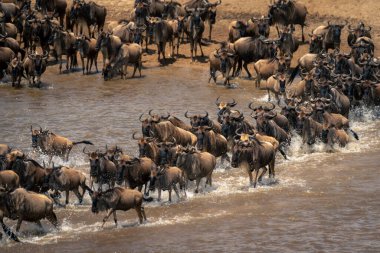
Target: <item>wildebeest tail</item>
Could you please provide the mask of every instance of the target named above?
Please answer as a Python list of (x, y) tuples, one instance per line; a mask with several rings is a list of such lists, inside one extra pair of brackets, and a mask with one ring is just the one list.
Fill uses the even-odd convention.
[(2, 222), (2, 227), (5, 234), (7, 235), (13, 240), (17, 242), (20, 242), (19, 238), (11, 231), (11, 229)]
[(359, 137), (357, 133), (351, 129), (348, 130), (352, 133), (352, 134), (356, 140), (359, 140)]
[(294, 69), (291, 74), (290, 79), (289, 77), (288, 83), (290, 84), (292, 83), (299, 72), (300, 68), (300, 64), (298, 64)]
[(95, 145), (91, 142), (86, 140), (78, 142), (73, 142), (73, 145), (84, 144), (91, 145)]

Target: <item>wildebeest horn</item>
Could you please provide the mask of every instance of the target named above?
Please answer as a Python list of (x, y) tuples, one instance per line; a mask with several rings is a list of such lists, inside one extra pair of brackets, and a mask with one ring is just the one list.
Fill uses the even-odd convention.
[(161, 117), (161, 118), (166, 120), (171, 116), (169, 112), (167, 112), (167, 116), (166, 117), (162, 116)]
[(330, 26), (330, 21), (326, 22), (328, 23), (328, 26)]
[(369, 32), (371, 31), (372, 27), (370, 26), (369, 25), (367, 29), (364, 29)]
[(140, 122), (144, 122), (144, 120), (141, 120), (141, 119), (144, 114), (145, 113), (142, 113), (139, 118)]
[(257, 110), (257, 107), (252, 108), (253, 102), (250, 102), (248, 106), (248, 108), (254, 111)]
[(218, 96), (215, 102), (216, 105), (219, 106), (220, 102), (219, 103), (220, 96)]
[(134, 132), (132, 136), (132, 137), (134, 140), (138, 140), (140, 139), (135, 137), (135, 136), (137, 133), (138, 132)]
[(242, 134), (238, 132), (242, 129), (241, 128), (237, 128), (239, 129), (236, 129), (235, 133), (237, 136), (241, 136)]
[(204, 118), (208, 117), (209, 113), (206, 111), (205, 110), (206, 116), (205, 114)]
[(190, 119), (192, 117), (188, 116), (188, 111), (186, 111), (184, 115), (185, 117)]
[(235, 100), (233, 99), (232, 98), (233, 101), (228, 103), (229, 106), (232, 107), (236, 105), (237, 104)]
[(154, 116), (151, 114), (154, 109), (150, 109), (152, 110), (149, 110), (148, 114), (151, 116)]
[(87, 152), (85, 151), (86, 147), (84, 147), (82, 151), (84, 154), (89, 155), (90, 153), (91, 152)]

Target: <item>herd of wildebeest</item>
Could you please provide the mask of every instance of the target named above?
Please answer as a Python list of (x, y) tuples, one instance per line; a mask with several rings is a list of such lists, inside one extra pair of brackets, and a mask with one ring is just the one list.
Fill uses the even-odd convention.
[[(270, 178), (275, 178), (275, 162), (278, 151), (285, 159), (292, 137), (300, 135), (305, 147), (324, 142), (329, 151), (336, 146), (344, 147), (351, 141), (360, 137), (350, 127), (348, 118), (350, 110), (358, 106), (374, 107), (380, 104), (379, 59), (374, 56), (374, 44), (371, 38), (371, 27), (361, 22), (356, 26), (330, 22), (313, 30), (309, 35), (309, 53), (299, 58), (297, 67), (290, 69), (290, 62), (299, 45), (305, 42), (303, 29), (308, 11), (302, 3), (292, 0), (277, 0), (271, 2), (267, 15), (243, 21), (231, 21), (228, 32), (228, 41), (221, 43), (220, 48), (209, 54), (210, 79), (217, 80), (216, 71), (222, 72), (225, 85), (229, 85), (229, 79), (238, 77), (244, 68), (250, 78), (248, 64), (253, 63), (256, 74), (254, 85), (259, 88), (274, 94), (277, 99), (276, 103), (250, 103), (247, 107), (252, 111), (248, 118), (236, 108), (237, 102), (233, 99), (225, 102), (218, 97), (215, 102), (218, 110), (215, 120), (210, 119), (208, 112), (197, 114), (183, 113), (189, 124), (168, 113), (161, 115), (152, 110), (139, 116), (143, 128), (140, 134), (136, 131), (132, 136), (138, 146), (139, 156), (134, 158), (117, 146), (94, 149), (91, 141), (73, 142), (46, 129), (31, 127), (33, 154), (46, 154), (50, 159), (42, 165), (20, 150), (0, 143), (0, 219), (4, 232), (18, 242), (18, 238), (4, 222), (4, 218), (17, 220), (16, 231), (19, 231), (22, 221), (34, 222), (41, 226), (40, 220), (46, 218), (55, 226), (59, 226), (53, 206), (62, 206), (59, 200), (63, 191), (66, 195), (65, 204), (69, 204), (69, 192), (73, 191), (81, 204), (87, 190), (92, 200), (92, 212), (109, 211), (102, 224), (112, 215), (117, 225), (116, 210), (136, 209), (140, 223), (146, 218), (142, 201), (152, 201), (149, 192), (157, 188), (159, 201), (163, 190), (169, 190), (169, 202), (173, 188), (179, 200), (185, 198), (188, 181), (196, 181), (196, 194), (202, 178), (206, 178), (205, 187), (212, 184), (212, 174), (216, 167), (216, 159), (220, 157), (222, 165), (227, 161), (233, 167), (243, 166), (247, 168), (250, 185), (256, 187), (257, 181), (261, 182), (268, 168)], [(128, 19), (112, 22), (105, 28), (106, 8), (91, 1), (75, 0), (69, 9), (65, 0), (38, 1), (33, 10), (30, 1), (17, 1), (13, 4), (0, 3), (2, 22), (0, 55), (1, 75), (5, 69), (12, 77), (12, 81), (19, 84), (22, 77), (26, 76), (30, 83), (40, 81), (40, 77), (45, 71), (49, 55), (53, 55), (62, 62), (62, 55), (67, 55), (67, 69), (75, 67), (77, 51), (83, 61), (87, 57), (87, 66), (83, 68), (83, 73), (91, 71), (92, 61), (96, 63), (98, 51), (102, 52), (104, 64), (102, 73), (107, 80), (117, 74), (126, 77), (126, 65), (131, 64), (141, 71), (141, 61), (144, 43), (146, 53), (151, 42), (157, 45), (158, 59), (165, 61), (166, 41), (171, 45), (171, 57), (186, 38), (190, 43), (192, 61), (197, 57), (196, 48), (200, 47), (202, 53), (204, 22), (209, 24), (209, 41), (216, 18), (216, 8), (222, 2), (211, 3), (206, 0), (194, 0), (184, 4), (173, 1), (144, 0), (136, 1)], [(74, 145), (85, 144), (83, 151), (89, 158), (89, 181), (81, 170), (52, 164), (52, 156), (61, 156), (66, 162)], [(341, 32), (346, 26), (349, 33), (347, 41), (351, 51), (346, 53), (340, 51)], [(302, 40), (298, 40), (294, 34), (296, 24), (302, 26)], [(276, 26), (278, 38), (274, 39), (269, 38), (270, 26)], [(88, 29), (89, 37), (82, 35), (83, 29)], [(37, 53), (36, 47), (42, 47), (44, 54)], [(20, 44), (15, 40), (19, 34)], [(106, 185), (108, 190), (101, 190)]]

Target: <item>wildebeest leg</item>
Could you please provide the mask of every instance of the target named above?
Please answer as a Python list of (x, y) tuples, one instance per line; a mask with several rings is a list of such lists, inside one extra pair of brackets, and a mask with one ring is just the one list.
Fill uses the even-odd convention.
[(273, 179), (274, 177), (275, 179), (275, 168), (274, 170), (275, 166), (275, 156), (271, 162), (270, 161), (269, 167), (270, 173)]
[(139, 75), (141, 77), (142, 61), (140, 56), (140, 58), (138, 63)]
[(252, 78), (250, 77), (252, 76), (248, 69), (248, 63), (246, 62), (243, 63), (243, 68), (244, 68), (248, 75), (248, 78)]
[(260, 169), (256, 169), (255, 179), (253, 185), (255, 189), (256, 187), (257, 181), (259, 170)]
[[(83, 199), (82, 195), (79, 193), (79, 189), (77, 188), (78, 189), (74, 189), (73, 191), (75, 195), (76, 195), (78, 199), (80, 204), (82, 203)], [(85, 191), (85, 189), (82, 190)]]
[(262, 180), (262, 178), (265, 174), (267, 170), (267, 168), (265, 167), (262, 168), (263, 170), (258, 179), (259, 182), (263, 181)]
[(59, 72), (61, 75), (62, 71), (62, 55), (60, 55), (59, 58), (59, 63), (60, 61), (59, 66)]
[(198, 178), (196, 180), (196, 188), (195, 193), (196, 193), (200, 192), (198, 191), (200, 182), (201, 180), (202, 179)]
[(193, 53), (194, 47), (194, 41), (192, 40), (191, 39), (190, 43), (191, 57), (193, 63), (194, 61), (194, 57)]
[(116, 211), (114, 211), (113, 214), (114, 221), (115, 223), (116, 228), (117, 226), (117, 218)]
[(50, 165), (52, 160), (53, 155), (49, 155), (48, 165)]
[(171, 199), (172, 189), (170, 185), (168, 189), (169, 197), (169, 202), (170, 202), (173, 200)]
[[(97, 58), (97, 54), (93, 59), (93, 60), (95, 64), (96, 71), (98, 74), (99, 70), (98, 72)], [(90, 68), (91, 70), (92, 65), (92, 63)]]
[(211, 37), (213, 26), (211, 23), (211, 21), (209, 21), (209, 41), (211, 41)]
[(160, 47), (161, 42), (158, 42), (157, 46), (158, 56), (158, 61), (160, 61), (161, 57), (161, 45)]
[(201, 38), (198, 43), (200, 48), (201, 53), (201, 57), (204, 57), (203, 48), (202, 50)]
[(35, 222), (40, 229), (43, 230), (43, 227), (40, 220), (39, 220)]
[(56, 229), (58, 226), (58, 221), (55, 213), (54, 212), (50, 212), (52, 213), (48, 215), (47, 214), (46, 219), (53, 224)]
[(178, 58), (179, 52), (180, 38), (178, 33), (177, 42), (177, 53), (176, 55)]
[(305, 42), (304, 31), (304, 25), (301, 25), (302, 37), (302, 42), (304, 43)]
[(134, 78), (138, 65), (138, 63), (135, 63), (134, 66), (133, 75), (132, 73), (132, 78)]
[(270, 93), (269, 89), (267, 89), (268, 97), (268, 101), (271, 101)]
[(211, 178), (212, 174), (210, 173), (207, 177), (207, 178), (205, 186), (206, 188), (207, 182), (211, 188), (212, 186), (212, 176)]
[(175, 183), (173, 186), (173, 188), (174, 190), (179, 201), (180, 197), (179, 192), (177, 187)]
[(23, 219), (22, 215), (20, 215), (18, 219), (16, 228), (16, 232), (19, 232)]
[(87, 76), (89, 73), (89, 63), (91, 63), (91, 64), (90, 67), (91, 65), (90, 69), (91, 71), (92, 64), (92, 60), (93, 62), (92, 57), (90, 60), (90, 57), (87, 57), (86, 72)]
[[(85, 68), (84, 63), (85, 65), (84, 60), (84, 59), (81, 55), (82, 69), (82, 73), (84, 76), (85, 72)], [(88, 66), (88, 59), (87, 61), (87, 68)]]
[(69, 190), (67, 190), (65, 191), (66, 195), (66, 199), (65, 204), (68, 205), (69, 201)]
[(103, 227), (105, 223), (113, 212), (115, 212), (114, 208), (113, 210), (112, 208), (103, 219), (103, 223), (101, 227), (103, 228)]
[[(136, 211), (138, 215), (140, 225), (141, 224), (143, 223), (143, 219), (145, 216), (145, 212), (141, 204), (142, 203), (138, 204), (137, 205), (135, 208)], [(146, 221), (146, 218), (145, 219)]]
[(157, 187), (158, 193), (158, 201), (161, 201), (161, 187)]

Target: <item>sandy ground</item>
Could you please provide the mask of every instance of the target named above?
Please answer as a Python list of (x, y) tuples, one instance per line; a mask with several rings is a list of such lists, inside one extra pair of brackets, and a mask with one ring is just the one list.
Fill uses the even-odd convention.
[[(377, 18), (377, 14), (380, 9), (380, 1), (372, 0), (366, 1), (362, 0), (352, 1), (338, 0), (334, 1), (328, 0), (322, 0), (318, 1), (312, 0), (299, 1), (306, 4), (309, 14), (307, 18), (307, 26), (305, 29), (306, 40), (308, 38), (307, 34), (320, 25), (327, 24), (328, 20), (339, 22), (346, 20), (354, 25), (361, 20), (372, 27), (373, 38), (377, 38), (380, 31), (380, 19)], [(239, 1), (233, 0), (222, 0), (222, 4), (217, 8), (217, 22), (212, 34), (213, 44), (204, 47), (205, 56), (208, 56), (214, 49), (219, 47), (219, 42), (227, 40), (228, 34), (228, 24), (234, 20), (247, 20), (251, 17), (258, 17), (267, 13), (269, 1), (253, 0), (243, 0)], [(98, 0), (97, 3), (108, 7), (108, 11), (107, 22), (121, 19), (129, 17), (133, 7), (133, 1), (129, 0)], [(180, 57), (174, 61), (169, 61), (169, 70), (172, 63), (179, 64), (192, 68), (208, 67), (207, 58), (199, 59), (198, 63), (191, 63), (190, 56), (190, 50), (188, 44), (182, 44), (180, 47)], [(145, 54), (143, 59), (144, 63), (144, 67), (157, 67), (160, 65), (157, 61), (157, 56), (152, 52), (156, 50), (155, 44), (148, 47), (153, 50), (149, 55)], [(294, 55), (292, 65), (295, 66), (299, 57), (300, 57), (308, 51), (308, 44), (300, 46), (298, 51)], [(347, 43), (347, 29), (343, 29), (341, 49), (346, 52), (350, 52)], [(270, 37), (276, 37), (275, 29), (272, 26)], [(297, 25), (296, 34), (300, 39), (301, 29)], [(206, 38), (208, 34), (208, 28), (206, 24), (206, 30), (203, 36)], [(184, 4), (184, 0), (178, 1)], [(170, 53), (167, 46), (167, 54)], [(254, 72), (251, 63), (250, 68)]]

